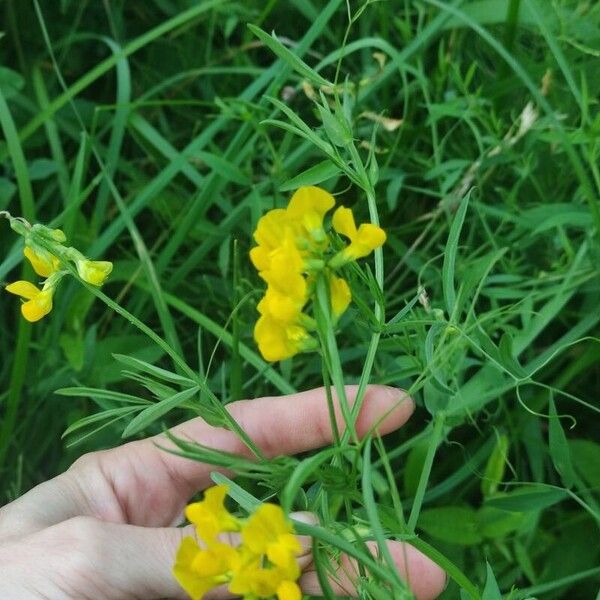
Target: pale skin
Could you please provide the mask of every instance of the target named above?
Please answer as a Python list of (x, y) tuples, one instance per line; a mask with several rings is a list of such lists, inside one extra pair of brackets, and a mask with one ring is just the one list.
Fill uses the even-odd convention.
[[(63, 474), (34, 488), (17, 500), (0, 509), (0, 596), (5, 600), (144, 600), (164, 598), (183, 600), (188, 597), (171, 575), (175, 553), (182, 537), (191, 533), (190, 528), (177, 528), (184, 507), (195, 493), (211, 485), (213, 467), (172, 455), (159, 448), (168, 444), (162, 435), (109, 450), (85, 455)], [(229, 411), (267, 456), (293, 454), (330, 444), (332, 436), (324, 390), (318, 389), (294, 395), (236, 402), (228, 405)], [(381, 386), (369, 386), (356, 425), (358, 435), (363, 436), (376, 426), (381, 435), (400, 428), (413, 413), (414, 403), (402, 390)], [(437, 598), (445, 586), (446, 576), (438, 566), (408, 544), (390, 541), (389, 547), (400, 575), (409, 585), (418, 600)], [(201, 419), (194, 419), (175, 428), (173, 434), (225, 451), (248, 455), (247, 449), (232, 432), (208, 425)], [(341, 595), (352, 594), (355, 565), (345, 557), (336, 582), (332, 580), (333, 590)], [(305, 593), (318, 595), (320, 588), (308, 554), (301, 559), (304, 569), (300, 582)], [(229, 598), (225, 590), (218, 590), (206, 599)], [(348, 400), (352, 403), (357, 388), (347, 387)]]

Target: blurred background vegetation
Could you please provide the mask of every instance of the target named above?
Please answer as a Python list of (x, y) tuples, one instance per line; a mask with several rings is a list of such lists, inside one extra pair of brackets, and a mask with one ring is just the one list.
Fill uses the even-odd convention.
[[(246, 260), (256, 222), (264, 210), (285, 204), (299, 174), (320, 164), (308, 177), (333, 191), (365, 221), (369, 215), (362, 193), (322, 162), (326, 158), (308, 141), (261, 121), (285, 118), (265, 96), (277, 97), (319, 134), (323, 128), (314, 101), (319, 91), (271, 51), (245, 25), (257, 24), (330, 80), (344, 83), (351, 102), (352, 136), (363, 154), (374, 153), (379, 167), (377, 194), (381, 221), (389, 236), (384, 250), (386, 318), (372, 380), (411, 389), (419, 407), (409, 425), (384, 441), (405, 508), (409, 508), (421, 481), (428, 483), (416, 530), (480, 587), (490, 563), (503, 593), (519, 587), (513, 598), (599, 598), (600, 378), (598, 337), (600, 316), (600, 112), (600, 3), (590, 0), (394, 0), (368, 3), (315, 0), (270, 0), (26, 1), (6, 0), (0, 7), (0, 209), (64, 229), (73, 244), (93, 258), (113, 260), (116, 268), (104, 290), (181, 352), (224, 402), (321, 385), (319, 357), (308, 354), (269, 368), (257, 355), (251, 335), (262, 285)], [(0, 293), (0, 497), (4, 503), (66, 468), (80, 453), (121, 443), (123, 430), (137, 412), (162, 396), (158, 386), (145, 388), (124, 371), (115, 353), (170, 367), (161, 350), (72, 281), (59, 290), (51, 316), (32, 327), (20, 318), (16, 298)], [(360, 302), (344, 317), (339, 337), (348, 383), (360, 373), (372, 324)], [(20, 278), (21, 248), (6, 223), (0, 223), (0, 283)], [(382, 523), (393, 536), (397, 527), (388, 486), (376, 467), (373, 474)], [(129, 428), (134, 437), (152, 433), (195, 414), (180, 406), (144, 428)], [(470, 193), (462, 230), (454, 226), (455, 265), (449, 270), (447, 257), (458, 207)], [(449, 305), (444, 276), (455, 281), (456, 297)], [(133, 407), (115, 392), (144, 399)], [(443, 597), (459, 597), (453, 583)], [(64, 438), (66, 428), (90, 418)], [(111, 392), (71, 390), (82, 386)]]

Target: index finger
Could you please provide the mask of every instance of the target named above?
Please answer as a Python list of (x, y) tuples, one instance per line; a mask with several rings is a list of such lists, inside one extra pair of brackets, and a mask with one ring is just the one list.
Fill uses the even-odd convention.
[[(112, 461), (108, 474), (113, 474), (112, 485), (131, 523), (147, 525), (165, 525), (173, 523), (191, 496), (199, 490), (211, 485), (210, 473), (216, 470), (215, 466), (186, 459), (163, 450), (174, 446), (163, 434), (149, 439), (127, 445), (112, 452), (119, 453), (119, 461)], [(291, 395), (233, 402), (226, 407), (236, 421), (267, 457), (294, 454), (330, 444), (333, 437), (325, 389), (319, 388)], [(362, 437), (374, 427), (382, 435), (397, 429), (407, 421), (414, 409), (414, 402), (403, 390), (386, 386), (374, 385), (367, 387), (355, 425), (358, 436)], [(236, 434), (226, 429), (209, 425), (201, 417), (172, 428), (171, 433), (177, 437), (196, 442), (213, 449), (245, 456), (252, 454)], [(125, 459), (135, 470), (137, 485), (133, 486), (123, 467), (119, 465)], [(346, 386), (346, 393), (350, 406), (354, 403), (359, 386)], [(338, 428), (344, 430), (338, 401), (333, 397)], [(134, 454), (135, 461), (129, 461)]]

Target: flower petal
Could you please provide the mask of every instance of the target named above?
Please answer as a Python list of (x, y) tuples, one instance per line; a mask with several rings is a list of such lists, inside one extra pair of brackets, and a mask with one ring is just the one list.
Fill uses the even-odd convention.
[(357, 231), (352, 210), (341, 205), (333, 214), (332, 225), (335, 231), (353, 241), (357, 234)]
[(28, 300), (35, 298), (35, 297), (42, 292), (39, 288), (30, 282), (26, 281), (20, 280), (7, 285), (5, 288), (8, 292), (22, 297)]
[(331, 305), (333, 314), (336, 319), (340, 317), (346, 310), (351, 301), (352, 297), (350, 289), (346, 281), (342, 278), (332, 275), (329, 280), (330, 288)]
[(53, 306), (52, 302), (54, 290), (53, 289), (49, 289), (40, 292), (33, 298), (21, 305), (21, 311), (24, 318), (30, 322), (37, 322), (51, 311)]
[(320, 217), (321, 222), (326, 212), (335, 205), (335, 199), (330, 193), (316, 186), (305, 186), (299, 188), (293, 195), (287, 207), (287, 215), (293, 219), (300, 220), (308, 213), (314, 212)]
[(277, 600), (301, 600), (302, 596), (301, 590), (297, 583), (290, 581), (282, 581), (277, 590)]
[(30, 262), (37, 275), (46, 278), (59, 269), (59, 261), (56, 257), (49, 253), (42, 254), (37, 252), (30, 247), (26, 246), (23, 251), (25, 256)]

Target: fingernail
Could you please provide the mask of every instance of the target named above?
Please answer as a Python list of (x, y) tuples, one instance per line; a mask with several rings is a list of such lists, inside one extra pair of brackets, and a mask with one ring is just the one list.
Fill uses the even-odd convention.
[(295, 521), (310, 525), (319, 525), (319, 519), (314, 513), (306, 511), (300, 511), (298, 512), (294, 512), (290, 514), (290, 518)]

